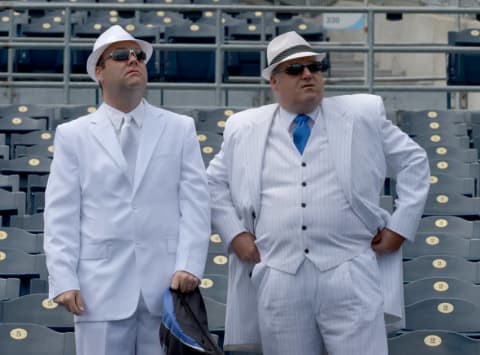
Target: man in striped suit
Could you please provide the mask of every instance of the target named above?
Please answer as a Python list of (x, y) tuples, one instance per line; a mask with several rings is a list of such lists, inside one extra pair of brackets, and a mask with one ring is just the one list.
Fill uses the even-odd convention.
[[(207, 171), (211, 193), (213, 226), (222, 236), (230, 256), (226, 325), (225, 348), (232, 350), (256, 350), (261, 349), (265, 355), (322, 354), (322, 348), (330, 355), (387, 355), (386, 322), (402, 320), (403, 307), (401, 246), (405, 239), (413, 240), (423, 209), (429, 187), (429, 171), (426, 152), (387, 119), (381, 98), (373, 95), (349, 95), (324, 98), (323, 70), (325, 54), (315, 52), (307, 42), (295, 32), (288, 32), (273, 39), (267, 49), (268, 66), (261, 75), (269, 81), (278, 103), (240, 112), (227, 121), (222, 149), (212, 161)], [(378, 205), (386, 176), (396, 177), (395, 211), (391, 214)]]

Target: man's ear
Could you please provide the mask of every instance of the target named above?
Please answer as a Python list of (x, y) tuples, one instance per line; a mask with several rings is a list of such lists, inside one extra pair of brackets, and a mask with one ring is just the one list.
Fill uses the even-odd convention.
[(98, 81), (100, 82), (102, 77), (102, 73), (103, 69), (102, 66), (98, 66), (98, 64), (95, 69), (95, 75)]
[(274, 75), (272, 74), (270, 77), (270, 85), (273, 91), (274, 90), (275, 92), (278, 82), (278, 78)]

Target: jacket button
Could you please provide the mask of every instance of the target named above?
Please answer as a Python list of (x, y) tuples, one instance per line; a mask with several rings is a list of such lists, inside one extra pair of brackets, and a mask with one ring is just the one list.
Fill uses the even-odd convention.
[(306, 182), (302, 182), (302, 186), (304, 187), (308, 185), (307, 184)]
[(306, 207), (306, 203), (301, 203), (301, 207), (304, 208)]
[(304, 162), (303, 161), (301, 165), (303, 166), (301, 167), (306, 167), (307, 164)]
[(306, 230), (307, 228), (307, 226), (303, 225), (302, 228), (302, 230)]
[(304, 250), (305, 254), (308, 254), (309, 253), (309, 249), (307, 248)]

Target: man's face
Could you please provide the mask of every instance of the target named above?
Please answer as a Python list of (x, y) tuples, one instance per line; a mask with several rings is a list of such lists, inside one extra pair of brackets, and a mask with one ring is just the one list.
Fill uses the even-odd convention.
[(292, 113), (305, 113), (313, 111), (320, 103), (323, 97), (324, 89), (324, 79), (321, 72), (312, 72), (305, 66), (298, 75), (288, 74), (285, 70), (293, 64), (299, 64), (308, 65), (316, 62), (316, 58), (313, 56), (294, 59), (282, 63), (276, 67), (271, 77), (270, 84), (275, 94), (280, 105)]
[(140, 46), (135, 41), (124, 41), (112, 44), (103, 52), (100, 63), (96, 68), (96, 75), (99, 82), (102, 86), (104, 92), (114, 92), (125, 89), (144, 89), (146, 86), (148, 78), (145, 62), (139, 59), (131, 52), (126, 60), (116, 60), (110, 55), (115, 52), (122, 49), (131, 50), (141, 50)]

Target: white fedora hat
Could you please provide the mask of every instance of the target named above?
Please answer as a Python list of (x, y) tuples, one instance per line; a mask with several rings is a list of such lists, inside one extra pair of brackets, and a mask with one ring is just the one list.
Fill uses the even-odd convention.
[(272, 39), (267, 48), (267, 61), (268, 65), (262, 72), (262, 77), (267, 80), (269, 80), (274, 69), (281, 63), (293, 59), (312, 56), (315, 56), (317, 61), (322, 61), (325, 57), (325, 53), (316, 52), (304, 38), (294, 31), (290, 31), (282, 34)]
[(124, 41), (133, 41), (137, 43), (146, 54), (146, 58), (145, 63), (147, 63), (150, 58), (152, 54), (153, 49), (151, 44), (145, 41), (134, 38), (131, 34), (126, 31), (119, 25), (114, 25), (100, 35), (97, 39), (94, 44), (92, 53), (88, 56), (86, 67), (88, 75), (95, 81), (97, 82), (95, 71), (96, 66), (99, 59), (107, 47), (114, 43)]

